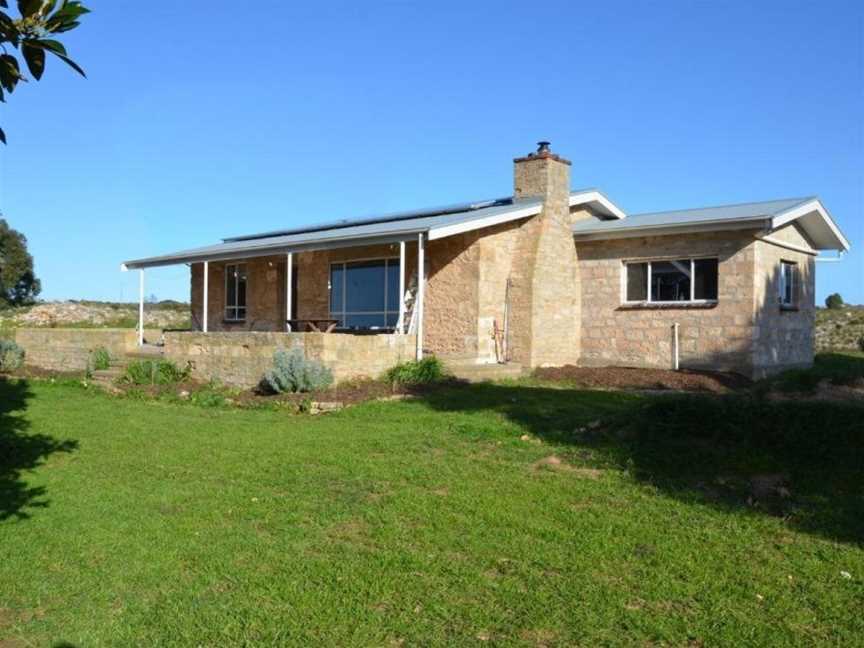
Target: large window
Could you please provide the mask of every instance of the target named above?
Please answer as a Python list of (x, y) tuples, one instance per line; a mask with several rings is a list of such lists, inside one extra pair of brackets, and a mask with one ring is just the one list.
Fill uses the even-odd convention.
[(795, 262), (781, 261), (780, 268), (779, 295), (779, 302), (782, 308), (795, 308), (798, 304), (798, 295), (799, 285), (798, 266)]
[(244, 321), (246, 317), (247, 269), (245, 264), (233, 264), (225, 266), (225, 319), (229, 321)]
[(331, 264), (330, 279), (330, 308), (331, 318), (339, 320), (339, 326), (343, 328), (358, 329), (391, 328), (396, 326), (399, 312), (399, 259), (380, 259), (364, 261), (337, 263)]
[(712, 302), (718, 299), (718, 258), (706, 258), (696, 259), (685, 259), (636, 262), (625, 263), (625, 302), (648, 303)]

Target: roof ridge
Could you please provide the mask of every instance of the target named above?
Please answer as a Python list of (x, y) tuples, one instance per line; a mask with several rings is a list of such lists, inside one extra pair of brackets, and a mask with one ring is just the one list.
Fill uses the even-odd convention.
[(785, 209), (791, 208), (803, 203), (818, 198), (814, 195), (810, 195), (803, 197), (798, 197), (780, 198), (757, 201), (747, 201), (735, 203), (729, 203), (717, 205), (709, 205), (698, 207), (683, 208), (671, 210), (664, 210), (631, 214), (630, 217), (649, 216), (663, 214), (672, 214), (676, 213), (710, 209), (721, 209), (751, 205), (757, 205), (785, 201), (797, 201)]

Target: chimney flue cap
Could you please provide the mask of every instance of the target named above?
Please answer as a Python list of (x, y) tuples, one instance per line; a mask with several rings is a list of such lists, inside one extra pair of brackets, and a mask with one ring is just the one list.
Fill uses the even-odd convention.
[(570, 165), (570, 161), (563, 158), (552, 152), (550, 148), (551, 144), (549, 141), (539, 141), (537, 150), (523, 157), (515, 158), (513, 162), (517, 163), (541, 159), (548, 159)]

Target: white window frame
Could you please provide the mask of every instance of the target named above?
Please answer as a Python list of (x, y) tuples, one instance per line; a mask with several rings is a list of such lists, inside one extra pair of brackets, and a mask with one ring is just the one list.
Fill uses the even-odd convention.
[[(246, 263), (225, 264), (225, 291), (224, 296), (225, 304), (223, 316), (225, 321), (230, 322), (245, 322), (248, 312), (248, 306), (246, 302), (241, 306), (238, 301), (239, 295), (239, 279), (240, 269), (242, 268), (246, 286), (244, 296), (248, 298), (249, 278), (248, 271), (248, 267)], [(230, 280), (234, 280), (234, 290), (235, 304), (228, 304), (228, 286)], [(242, 317), (237, 315), (241, 307), (244, 313)], [(233, 310), (234, 316), (229, 316), (229, 312)]]
[[(401, 259), (397, 256), (388, 256), (384, 257), (375, 257), (351, 259), (347, 259), (330, 263), (330, 271), (328, 275), (328, 309), (331, 302), (332, 286), (331, 279), (333, 266), (341, 266), (343, 271), (342, 280), (343, 281), (341, 310), (337, 311), (329, 310), (330, 318), (346, 321), (349, 315), (374, 315), (383, 314), (385, 325), (368, 327), (368, 330), (381, 330), (395, 328), (386, 326), (387, 316), (393, 314), (399, 317), (399, 310), (391, 311), (387, 309), (388, 296), (387, 271), (390, 265), (394, 263), (399, 264)], [(379, 311), (346, 311), (347, 295), (346, 286), (347, 276), (346, 267), (350, 264), (366, 262), (384, 262), (384, 309)]]
[[(784, 259), (780, 261), (780, 267), (778, 293), (778, 301), (781, 308), (788, 309), (793, 309), (798, 307), (799, 300), (798, 295), (800, 288), (800, 270), (797, 262)], [(786, 289), (787, 285), (786, 268), (791, 268), (791, 281), (790, 300), (786, 301)]]
[[(631, 259), (623, 261), (621, 277), (621, 303), (628, 305), (712, 305), (719, 302), (719, 290), (720, 258), (715, 255), (705, 255), (703, 256), (683, 257), (689, 262), (690, 290), (690, 299), (677, 301), (656, 301), (651, 298), (652, 270), (652, 263), (665, 263), (683, 260), (681, 256), (669, 257), (657, 257), (649, 259)], [(695, 299), (695, 262), (702, 260), (716, 260), (718, 265), (718, 299)], [(627, 300), (627, 278), (628, 266), (632, 264), (647, 264), (646, 284), (646, 300)]]

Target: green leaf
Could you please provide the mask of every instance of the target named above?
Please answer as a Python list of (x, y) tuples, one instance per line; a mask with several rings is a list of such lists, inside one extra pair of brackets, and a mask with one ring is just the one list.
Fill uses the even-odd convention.
[(82, 68), (72, 60), (66, 56), (62, 55), (58, 53), (54, 52), (55, 55), (66, 63), (82, 76), (86, 78), (86, 74)]
[(41, 47), (44, 49), (49, 50), (58, 55), (67, 56), (67, 52), (63, 44), (56, 40), (44, 39), (29, 41), (30, 44)]
[(40, 12), (43, 17), (48, 16), (54, 9), (56, 5), (57, 0), (43, 0), (43, 5)]
[(14, 89), (21, 77), (19, 65), (16, 59), (12, 55), (4, 54), (0, 56), (0, 85), (12, 94)]
[(8, 8), (8, 5), (7, 0), (0, 0), (0, 8)]
[(36, 80), (40, 80), (43, 74), (45, 66), (45, 51), (43, 48), (34, 46), (26, 40), (22, 45), (21, 51), (29, 70)]
[(5, 133), (1, 127), (0, 130), (0, 143), (1, 141), (4, 145), (8, 143), (7, 142)]
[(43, 0), (18, 0), (17, 4), (19, 11), (23, 17), (27, 18), (31, 16), (41, 9), (43, 4)]

